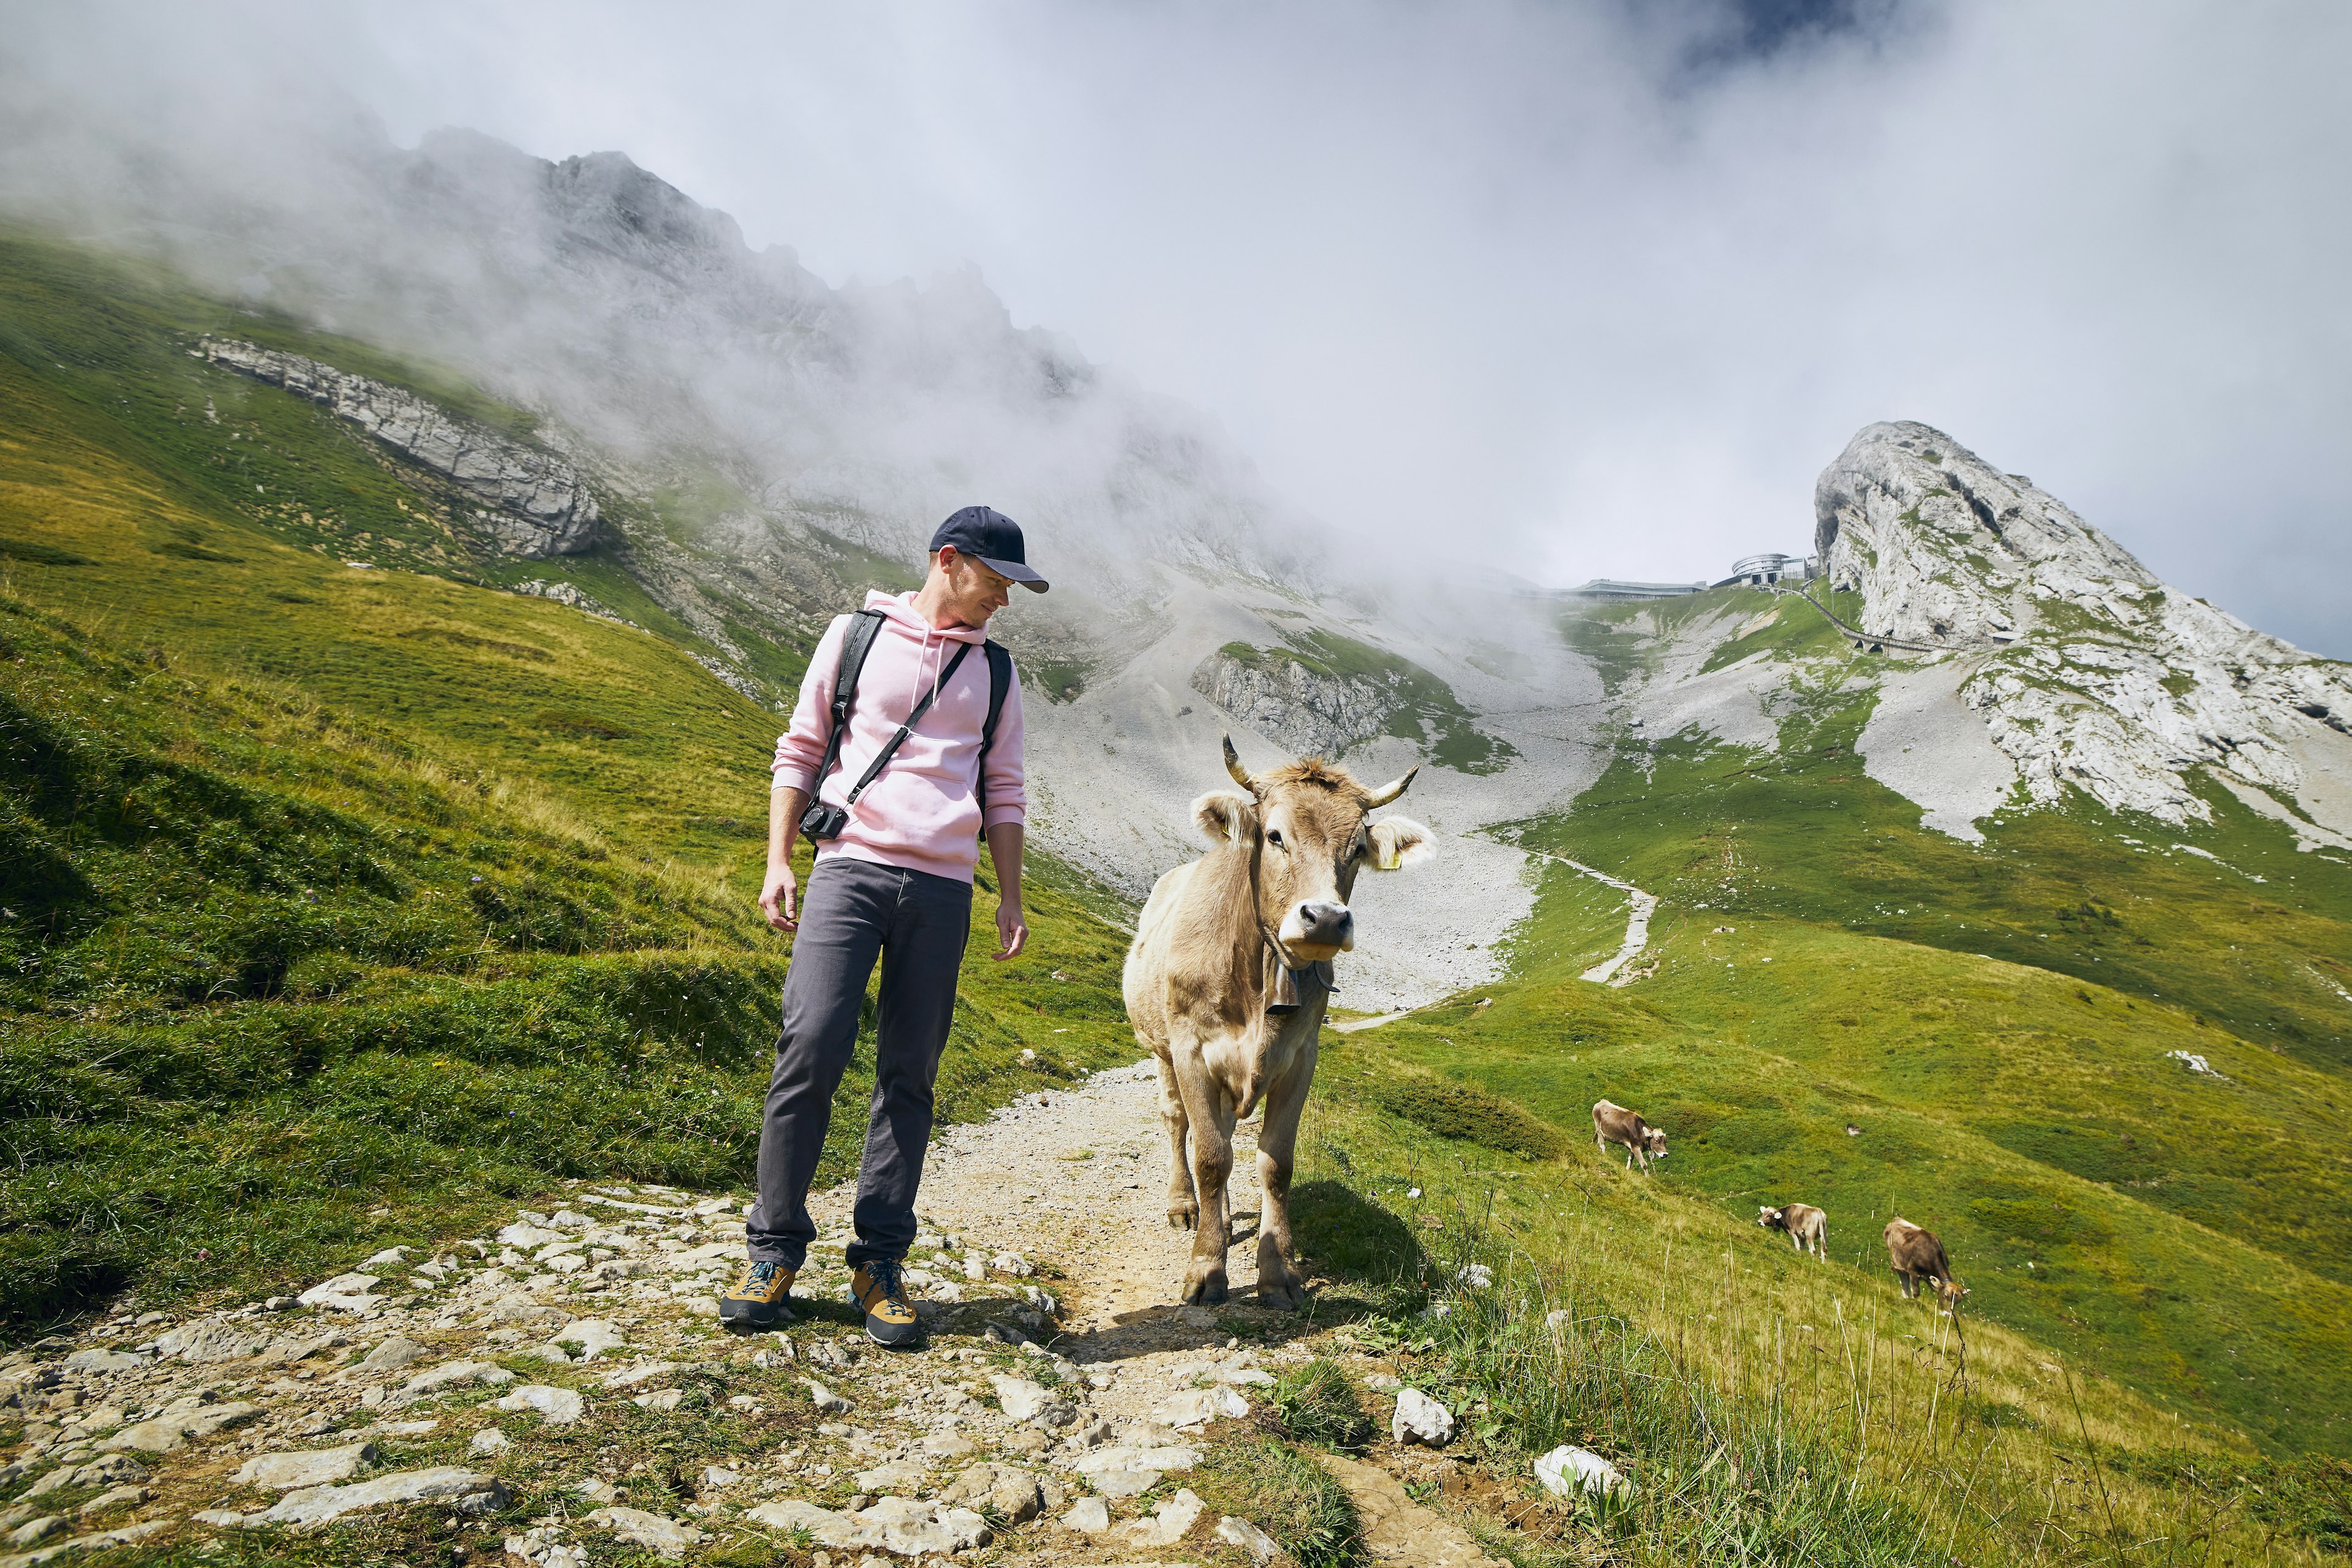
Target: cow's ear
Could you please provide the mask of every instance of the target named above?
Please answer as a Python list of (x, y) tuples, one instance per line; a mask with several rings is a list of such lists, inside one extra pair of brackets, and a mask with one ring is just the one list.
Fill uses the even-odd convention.
[(1245, 845), (1254, 840), (1259, 828), (1255, 802), (1250, 798), (1230, 791), (1207, 793), (1194, 801), (1192, 810), (1197, 823), (1213, 842), (1230, 842)]
[(1391, 816), (1370, 826), (1367, 831), (1370, 853), (1366, 857), (1367, 865), (1376, 870), (1392, 870), (1423, 860), (1434, 854), (1433, 836), (1427, 828), (1409, 819)]

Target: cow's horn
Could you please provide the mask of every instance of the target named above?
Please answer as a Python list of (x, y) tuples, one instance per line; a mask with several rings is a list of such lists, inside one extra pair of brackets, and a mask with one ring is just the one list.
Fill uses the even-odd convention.
[(1403, 794), (1418, 772), (1418, 764), (1392, 783), (1370, 792), (1369, 807), (1379, 807), (1391, 803)]
[(1240, 784), (1254, 795), (1257, 795), (1257, 787), (1251, 776), (1243, 766), (1229, 735), (1223, 737), (1223, 747), (1224, 763), (1230, 775)]

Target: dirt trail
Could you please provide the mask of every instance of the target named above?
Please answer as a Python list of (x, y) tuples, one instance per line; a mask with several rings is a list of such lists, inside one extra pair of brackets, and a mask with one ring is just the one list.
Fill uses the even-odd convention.
[[(920, 1215), (940, 1231), (1019, 1232), (1032, 1257), (1051, 1260), (1065, 1279), (1064, 1334), (1055, 1347), (1081, 1367), (1115, 1364), (1121, 1370), (1116, 1385), (1095, 1395), (1094, 1407), (1114, 1422), (1152, 1420), (1156, 1402), (1192, 1380), (1203, 1351), (1229, 1342), (1218, 1321), (1276, 1330), (1291, 1321), (1255, 1306), (1255, 1247), (1260, 1203), (1255, 1121), (1235, 1128), (1232, 1206), (1234, 1243), (1227, 1261), (1233, 1300), (1213, 1311), (1176, 1307), (1192, 1237), (1167, 1225), (1168, 1143), (1160, 1121), (1157, 1068), (1149, 1061), (1096, 1075), (1081, 1089), (1027, 1096), (986, 1123), (950, 1130), (935, 1146), (925, 1176)], [(1375, 1465), (1338, 1458), (1324, 1465), (1356, 1502), (1373, 1560), (1433, 1568), (1498, 1568), (1458, 1525), (1412, 1500), (1393, 1475)], [(1265, 1357), (1268, 1367), (1317, 1353), (1318, 1335), (1307, 1335)], [(820, 1219), (846, 1215), (850, 1192), (828, 1194)], [(1056, 1563), (1088, 1563), (1097, 1559), (1056, 1552)]]
[[(1261, 1405), (1283, 1365), (1336, 1351), (1366, 1373), (1387, 1370), (1329, 1342), (1330, 1331), (1254, 1305), (1255, 1128), (1239, 1129), (1232, 1302), (1213, 1310), (1175, 1305), (1191, 1238), (1165, 1223), (1166, 1148), (1149, 1062), (1023, 1098), (984, 1123), (948, 1130), (931, 1152), (908, 1277), (935, 1331), (919, 1351), (884, 1354), (866, 1342), (845, 1297), (850, 1189), (818, 1196), (819, 1240), (794, 1289), (795, 1321), (766, 1334), (731, 1335), (714, 1323), (716, 1289), (740, 1259), (743, 1195), (573, 1183), (555, 1213), (523, 1212), (495, 1237), (374, 1254), (305, 1293), (196, 1316), (118, 1313), (78, 1334), (0, 1356), (0, 1405), (23, 1426), (0, 1470), (0, 1566), (28, 1568), (55, 1555), (131, 1542), (159, 1550), (250, 1530), (324, 1523), (404, 1530), (399, 1510), (430, 1515), (472, 1561), (577, 1568), (614, 1537), (683, 1559), (814, 1543), (786, 1561), (824, 1568), (949, 1567), (982, 1550), (998, 1568), (1266, 1561), (1254, 1521), (1217, 1514), (1184, 1486), (1217, 1422)], [(1326, 1465), (1355, 1500), (1375, 1562), (1491, 1568), (1460, 1527), (1412, 1500), (1396, 1479), (1439, 1479), (1450, 1460), (1380, 1443), (1366, 1458)]]

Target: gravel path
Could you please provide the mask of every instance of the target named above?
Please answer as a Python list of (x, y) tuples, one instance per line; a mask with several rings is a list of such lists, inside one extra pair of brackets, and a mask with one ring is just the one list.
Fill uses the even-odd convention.
[[(303, 1294), (182, 1320), (126, 1313), (0, 1358), (0, 1407), (24, 1425), (0, 1476), (0, 1568), (115, 1544), (160, 1549), (257, 1529), (398, 1524), (397, 1510), (430, 1510), (468, 1561), (581, 1568), (588, 1543), (619, 1540), (681, 1560), (766, 1548), (814, 1568), (954, 1563), (982, 1549), (1000, 1568), (1267, 1560), (1254, 1522), (1206, 1511), (1183, 1481), (1230, 1418), (1246, 1415), (1284, 1364), (1336, 1352), (1369, 1377), (1394, 1371), (1254, 1302), (1255, 1128), (1238, 1130), (1234, 1301), (1213, 1310), (1174, 1305), (1191, 1240), (1164, 1221), (1165, 1147), (1148, 1061), (1026, 1098), (934, 1145), (909, 1272), (931, 1331), (922, 1350), (886, 1354), (864, 1342), (840, 1258), (853, 1194), (836, 1188), (814, 1203), (821, 1237), (794, 1289), (795, 1321), (765, 1334), (721, 1331), (713, 1292), (740, 1257), (742, 1195), (574, 1183), (554, 1214), (525, 1212), (495, 1237), (377, 1253)], [(1370, 1557), (1383, 1563), (1488, 1564), (1460, 1527), (1411, 1500), (1394, 1477), (1444, 1468), (1443, 1458), (1382, 1446), (1361, 1462), (1327, 1466), (1358, 1501)], [(815, 1543), (807, 1558), (782, 1554), (795, 1538)]]

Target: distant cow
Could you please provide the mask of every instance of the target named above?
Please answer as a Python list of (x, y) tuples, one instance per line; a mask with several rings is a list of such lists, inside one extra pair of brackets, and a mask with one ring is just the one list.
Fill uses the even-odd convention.
[(1779, 1229), (1788, 1234), (1795, 1249), (1801, 1254), (1810, 1251), (1819, 1258), (1826, 1260), (1826, 1216), (1824, 1211), (1808, 1205), (1792, 1204), (1780, 1207), (1759, 1206), (1759, 1226), (1769, 1229)]
[(1265, 1103), (1256, 1164), (1264, 1191), (1256, 1252), (1260, 1301), (1290, 1309), (1304, 1304), (1303, 1281), (1295, 1263), (1287, 1206), (1297, 1131), (1313, 1073), (1332, 978), (1328, 961), (1355, 946), (1355, 920), (1348, 902), (1360, 870), (1393, 870), (1431, 852), (1429, 830), (1402, 816), (1370, 822), (1367, 814), (1399, 798), (1413, 773), (1369, 790), (1339, 767), (1309, 757), (1252, 776), (1225, 741), (1225, 769), (1245, 793), (1213, 792), (1193, 802), (1193, 815), (1215, 847), (1206, 856), (1166, 872), (1150, 894), (1124, 968), (1123, 991), (1137, 1039), (1158, 1058), (1163, 1118), (1172, 1153), (1168, 1213), (1171, 1225), (1195, 1231), (1182, 1300), (1213, 1304), (1227, 1299), (1228, 1181), (1234, 1123)]
[(1663, 1160), (1666, 1155), (1666, 1133), (1648, 1124), (1640, 1114), (1603, 1100), (1593, 1104), (1591, 1114), (1596, 1134), (1596, 1144), (1604, 1154), (1610, 1143), (1622, 1144), (1627, 1151), (1627, 1170), (1631, 1170), (1638, 1160), (1646, 1173), (1651, 1160)]
[(1942, 1244), (1934, 1234), (1899, 1216), (1891, 1220), (1883, 1232), (1893, 1268), (1901, 1279), (1906, 1299), (1916, 1299), (1922, 1280), (1936, 1285), (1939, 1300), (1946, 1310), (1953, 1310), (1968, 1291), (1953, 1275)]

